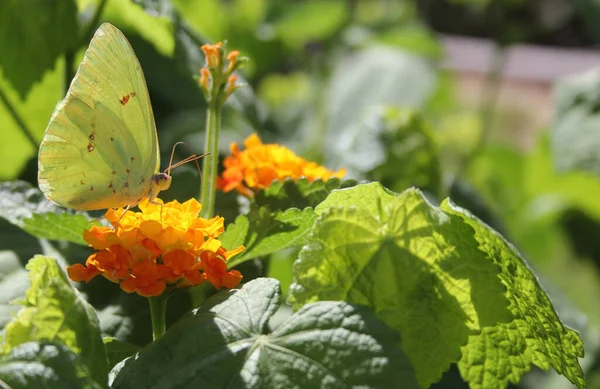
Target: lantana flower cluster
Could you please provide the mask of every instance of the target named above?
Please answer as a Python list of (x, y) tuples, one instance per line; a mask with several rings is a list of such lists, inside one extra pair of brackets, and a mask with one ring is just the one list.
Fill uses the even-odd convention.
[(121, 209), (109, 209), (104, 217), (114, 226), (95, 226), (84, 232), (84, 239), (97, 251), (88, 258), (85, 265), (76, 264), (67, 268), (71, 280), (88, 282), (97, 275), (101, 275), (113, 282), (118, 283), (123, 290), (129, 293), (135, 292), (143, 296), (149, 297), (161, 295), (169, 284), (178, 287), (194, 286), (208, 281), (216, 288), (235, 288), (243, 277), (237, 270), (228, 271), (226, 263), (228, 259), (244, 250), (243, 246), (227, 251), (217, 238), (224, 230), (224, 219), (218, 216), (208, 220), (198, 217), (201, 206), (194, 198), (182, 203), (175, 201), (164, 204), (157, 199), (158, 204), (151, 203), (146, 200), (137, 205), (141, 212), (125, 211)]
[(298, 156), (284, 146), (277, 144), (263, 144), (258, 135), (252, 134), (244, 140), (245, 150), (241, 151), (235, 142), (231, 144), (230, 149), (232, 155), (225, 158), (224, 163), (224, 171), (217, 181), (217, 187), (225, 192), (235, 190), (246, 197), (253, 197), (254, 193), (271, 185), (274, 180), (282, 181), (288, 178), (295, 180), (305, 178), (310, 182), (319, 179), (326, 181), (333, 177), (342, 178), (345, 174), (344, 168), (334, 172), (314, 162), (310, 162)]

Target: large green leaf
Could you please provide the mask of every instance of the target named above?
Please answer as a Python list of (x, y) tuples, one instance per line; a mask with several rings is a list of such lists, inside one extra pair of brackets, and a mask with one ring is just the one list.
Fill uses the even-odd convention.
[(319, 214), (310, 243), (304, 247), (295, 266), (295, 283), (290, 289), (291, 300), (296, 307), (319, 300), (340, 300), (372, 306), (383, 320), (402, 334), (402, 346), (413, 364), (421, 386), (425, 387), (438, 380), (451, 363), (459, 362), (462, 376), (474, 388), (504, 388), (511, 382), (518, 382), (533, 364), (546, 369), (551, 366), (581, 388), (585, 387), (577, 357), (583, 354), (581, 340), (575, 332), (563, 326), (538, 281), (516, 250), (494, 231), (465, 211), (446, 202), (439, 208), (432, 206), (417, 189), (410, 189), (399, 195), (385, 189), (377, 182), (334, 192), (314, 210)]
[(397, 335), (374, 316), (368, 308), (340, 302), (324, 302), (305, 306), (269, 333), (268, 323), (279, 306), (280, 294), (278, 281), (271, 279), (257, 279), (246, 284), (239, 290), (223, 291), (174, 325), (159, 339), (116, 367), (111, 374), (116, 376), (110, 386), (116, 389), (136, 387), (165, 389), (172, 388), (222, 387), (239, 388), (356, 388), (360, 387), (379, 388), (417, 388), (411, 367), (403, 353), (395, 345), (398, 341)]
[(219, 238), (222, 242), (224, 247), (231, 250), (243, 244), (246, 249), (228, 261), (228, 267), (233, 267), (250, 259), (274, 253), (283, 249), (304, 244), (316, 217), (310, 207), (303, 210), (291, 208), (283, 212), (278, 210), (272, 214), (268, 205), (260, 208), (252, 207), (248, 215), (239, 215), (235, 222), (229, 225), (226, 230)]
[(559, 82), (556, 89), (556, 109), (555, 122), (552, 128), (552, 146), (555, 164), (558, 170), (563, 171), (576, 169), (590, 171), (600, 176), (600, 137), (597, 130), (600, 123), (600, 70), (594, 70), (566, 78)]
[(15, 347), (9, 353), (0, 356), (0, 384), (3, 388), (20, 389), (42, 388), (49, 389), (99, 389), (107, 386), (96, 383), (90, 376), (89, 368), (83, 364), (78, 355), (63, 345), (44, 342), (28, 342)]
[[(444, 212), (457, 217), (473, 228), (480, 250), (501, 269), (499, 277), (506, 290), (505, 294), (509, 302), (508, 310), (512, 313), (512, 321), (482, 328), (481, 333), (470, 336), (468, 345), (462, 348), (463, 357), (459, 363), (459, 367), (464, 378), (470, 383), (483, 388), (492, 387), (496, 378), (501, 378), (501, 384), (517, 383), (525, 372), (529, 371), (531, 363), (547, 371), (551, 366), (559, 373), (565, 376), (579, 388), (586, 388), (582, 370), (576, 357), (584, 357), (583, 344), (578, 334), (561, 323), (550, 300), (526, 262), (514, 247), (501, 236), (467, 211), (454, 205), (447, 200), (440, 206)], [(492, 378), (488, 375), (492, 369), (485, 365), (490, 361), (496, 361), (495, 372), (497, 376)]]
[(23, 307), (14, 319), (5, 328), (4, 352), (8, 352), (18, 346), (31, 341), (46, 341), (63, 344), (80, 355), (82, 362), (88, 366), (92, 376), (97, 382), (105, 383), (108, 375), (108, 362), (104, 345), (101, 338), (98, 321), (95, 311), (71, 285), (63, 272), (53, 258), (36, 256), (27, 265), (31, 287), (27, 291)]
[(58, 57), (69, 50), (73, 50), (79, 42), (80, 37), (77, 16), (77, 6), (74, 0), (32, 0), (26, 1), (8, 0), (0, 2), (0, 45), (2, 52), (0, 59), (0, 67), (4, 76), (19, 94), (22, 100), (26, 96), (33, 84), (41, 79), (46, 71), (53, 68)]

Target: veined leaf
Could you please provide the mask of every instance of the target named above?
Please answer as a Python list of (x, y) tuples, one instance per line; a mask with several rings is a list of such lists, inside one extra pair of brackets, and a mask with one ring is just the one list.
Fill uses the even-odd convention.
[(545, 369), (551, 366), (580, 388), (586, 387), (577, 357), (583, 355), (582, 343), (577, 333), (562, 324), (535, 276), (515, 249), (493, 230), (468, 213), (447, 201), (439, 208), (432, 206), (417, 189), (410, 189), (398, 195), (385, 189), (377, 182), (334, 192), (314, 210), (319, 214), (309, 244), (303, 248), (295, 265), (295, 283), (290, 290), (291, 300), (297, 308), (311, 302), (326, 300), (341, 300), (373, 307), (380, 318), (402, 334), (402, 347), (412, 362), (422, 388), (437, 381), (452, 362), (458, 362), (463, 377), (474, 388), (504, 388), (511, 382), (518, 382), (532, 364)]
[(417, 388), (411, 365), (397, 345), (397, 334), (376, 318), (370, 309), (341, 302), (323, 302), (305, 306), (269, 333), (268, 323), (278, 307), (281, 296), (278, 281), (271, 279), (258, 279), (245, 284), (241, 289), (221, 292), (170, 328), (162, 338), (143, 349), (133, 357), (118, 365), (111, 373), (116, 376), (110, 387), (114, 389), (136, 387), (164, 389), (177, 388), (217, 387), (274, 389), (299, 387), (306, 388)]
[(5, 355), (0, 355), (0, 382), (3, 388), (20, 389), (40, 388), (55, 389), (75, 388), (80, 389), (99, 389), (107, 386), (96, 383), (91, 377), (88, 369), (76, 353), (63, 345), (41, 342), (28, 342), (15, 347)]
[(108, 374), (108, 363), (104, 346), (100, 334), (98, 321), (93, 307), (87, 303), (77, 290), (72, 287), (63, 272), (58, 266), (55, 260), (49, 257), (35, 256), (28, 264), (26, 268), (30, 271), (29, 277), (31, 285), (27, 292), (23, 307), (14, 319), (5, 328), (4, 352), (9, 352), (19, 345), (32, 341), (45, 341), (63, 344), (80, 355), (82, 362), (87, 365), (93, 378), (98, 382), (106, 382)]
[(24, 220), (24, 224), (23, 229), (36, 237), (53, 240), (64, 240), (88, 247), (88, 243), (83, 240), (83, 231), (90, 225), (90, 220), (81, 214), (55, 213), (48, 213), (43, 215), (35, 214), (30, 218)]
[(259, 208), (253, 207), (247, 215), (239, 215), (235, 222), (227, 226), (226, 231), (219, 238), (226, 249), (233, 249), (243, 244), (246, 248), (243, 252), (231, 258), (227, 263), (230, 268), (250, 259), (270, 254), (286, 248), (297, 246), (304, 244), (316, 217), (312, 209), (308, 208), (301, 210), (292, 207), (284, 212), (278, 211), (271, 214), (269, 206)]

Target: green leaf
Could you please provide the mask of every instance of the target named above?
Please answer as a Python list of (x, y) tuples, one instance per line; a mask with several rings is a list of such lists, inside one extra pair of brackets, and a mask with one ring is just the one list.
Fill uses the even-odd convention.
[[(373, 37), (374, 42), (398, 47), (411, 52), (415, 54), (435, 60), (439, 60), (443, 58), (443, 46), (432, 30), (426, 26), (417, 22), (406, 25), (389, 29), (380, 33)], [(369, 42), (371, 45), (373, 42)]]
[(250, 259), (274, 253), (283, 249), (304, 244), (316, 217), (312, 209), (308, 208), (301, 210), (292, 207), (284, 212), (278, 211), (272, 213), (267, 205), (260, 208), (252, 207), (248, 215), (239, 215), (234, 223), (230, 224), (219, 238), (225, 248), (231, 250), (243, 244), (246, 249), (241, 253), (231, 258), (228, 262), (228, 267), (233, 267)]
[(386, 388), (417, 388), (411, 367), (400, 349), (394, 346), (398, 341), (397, 335), (374, 316), (368, 308), (355, 306), (342, 302), (324, 302), (306, 306), (269, 333), (268, 323), (279, 306), (280, 294), (277, 280), (263, 278), (251, 281), (238, 290), (222, 291), (171, 327), (162, 338), (141, 350), (136, 356), (125, 361), (113, 371), (117, 375), (110, 387), (117, 389), (134, 387), (159, 388), (227, 387), (236, 388), (346, 388), (353, 387)]
[(414, 186), (427, 191), (435, 195), (441, 195), (441, 173), (438, 147), (433, 137), (432, 131), (422, 117), (414, 111), (405, 109), (385, 108), (378, 111), (375, 128), (371, 127), (371, 131), (375, 130), (384, 150), (381, 162), (375, 165), (367, 173), (370, 178), (395, 191), (399, 192), (409, 187)]
[(20, 227), (32, 235), (40, 238), (73, 242), (87, 247), (87, 243), (83, 239), (83, 230), (87, 228), (90, 222), (84, 214), (80, 213), (76, 214), (61, 212), (61, 208), (47, 200), (37, 188), (33, 188), (29, 183), (21, 181), (0, 183), (0, 216), (15, 225)]
[(0, 5), (0, 45), (2, 52), (0, 59), (0, 67), (4, 74), (23, 100), (34, 83), (42, 79), (43, 74), (48, 70), (53, 68), (58, 57), (67, 51), (75, 49), (79, 42), (80, 37), (78, 26), (76, 1), (71, 0), (32, 0), (28, 1), (3, 1)]
[(311, 41), (317, 41), (327, 39), (342, 27), (348, 18), (347, 7), (343, 2), (335, 0), (310, 0), (305, 2), (295, 3), (290, 5), (287, 12), (278, 20), (274, 24), (277, 34), (286, 45), (296, 50), (301, 49), (307, 43)]
[(415, 111), (408, 109), (388, 107), (378, 107), (369, 111), (357, 126), (356, 138), (346, 142), (344, 154), (340, 155), (338, 163), (346, 168), (353, 176), (366, 177), (370, 180), (378, 181), (392, 190), (401, 191), (412, 186), (416, 186), (435, 195), (441, 195), (441, 172), (439, 156), (440, 151), (427, 122)]
[(556, 87), (555, 120), (551, 134), (553, 154), (556, 168), (560, 171), (575, 170), (584, 170), (600, 175), (600, 156), (598, 152), (600, 145), (600, 138), (597, 129), (600, 124), (600, 70), (593, 70), (584, 73), (568, 77), (560, 81)]
[(253, 202), (259, 206), (267, 205), (274, 210), (285, 210), (292, 207), (303, 209), (307, 207), (315, 207), (325, 199), (332, 190), (349, 187), (356, 185), (356, 181), (352, 180), (342, 180), (335, 178), (325, 181), (320, 179), (310, 182), (304, 178), (296, 181), (287, 178), (285, 181), (275, 181), (270, 186), (256, 194)]
[(34, 188), (30, 183), (23, 181), (14, 181), (10, 182), (4, 182), (0, 183), (0, 217), (6, 219), (12, 224), (20, 227), (24, 226), (23, 219), (32, 217), (34, 213), (43, 213), (60, 210), (59, 207), (45, 199), (42, 193), (38, 188)]
[(491, 327), (483, 328), (480, 334), (471, 335), (468, 344), (462, 349), (463, 357), (459, 363), (459, 367), (464, 378), (473, 385), (484, 388), (488, 387), (489, 374), (492, 370), (481, 358), (482, 352), (490, 361), (496, 361), (497, 365), (493, 368), (502, 379), (502, 384), (506, 386), (510, 382), (516, 383), (532, 364), (546, 370), (552, 367), (579, 388), (586, 388), (582, 370), (577, 357), (583, 357), (584, 353), (582, 342), (578, 334), (561, 323), (550, 300), (526, 262), (514, 247), (501, 236), (467, 211), (446, 200), (440, 208), (448, 214), (459, 217), (463, 222), (473, 228), (480, 250), (501, 269), (499, 276), (507, 291), (505, 294), (509, 302), (508, 308), (513, 316), (512, 321)]
[(316, 222), (308, 245), (303, 248), (295, 265), (295, 284), (290, 288), (291, 302), (297, 307), (320, 300), (341, 300), (373, 307), (380, 318), (402, 335), (402, 347), (412, 362), (421, 386), (426, 387), (438, 380), (451, 363), (458, 362), (463, 376), (473, 388), (504, 388), (510, 382), (517, 383), (533, 364), (546, 369), (551, 366), (581, 388), (585, 387), (576, 356), (582, 356), (581, 340), (575, 332), (563, 326), (534, 275), (516, 251), (495, 232), (478, 220), (446, 202), (441, 209), (430, 205), (419, 190), (410, 189), (400, 194), (391, 193), (376, 182), (334, 192), (315, 210), (320, 216)]
[(99, 389), (105, 387), (94, 381), (90, 376), (88, 368), (82, 362), (78, 355), (63, 345), (48, 343), (28, 342), (13, 348), (8, 354), (0, 356), (0, 384), (3, 388), (20, 389), (42, 388), (53, 389)]
[(106, 351), (110, 367), (113, 367), (123, 360), (131, 356), (140, 350), (140, 347), (136, 345), (130, 343), (122, 342), (114, 338), (105, 338), (103, 339), (106, 349)]
[(43, 215), (35, 214), (30, 218), (24, 220), (24, 230), (37, 237), (52, 240), (64, 240), (85, 246), (89, 245), (83, 238), (83, 231), (89, 227), (90, 220), (82, 214), (54, 213), (47, 213)]
[(327, 102), (328, 120), (324, 144), (326, 145), (325, 156), (333, 162), (324, 164), (334, 169), (351, 155), (355, 164), (362, 161), (366, 163), (381, 162), (379, 157), (383, 152), (383, 146), (372, 132), (365, 132), (364, 118), (374, 107), (387, 106), (397, 106), (409, 108), (420, 108), (435, 90), (436, 78), (432, 65), (423, 59), (400, 50), (385, 46), (375, 46), (363, 49), (341, 58), (335, 67), (330, 82), (327, 86)]
[(31, 285), (26, 294), (26, 299), (23, 303), (24, 307), (20, 310), (18, 314), (5, 328), (5, 336), (4, 351), (7, 352), (21, 344), (32, 341), (48, 341), (63, 344), (79, 354), (83, 362), (88, 366), (92, 376), (97, 382), (106, 382), (108, 370), (108, 363), (104, 346), (100, 334), (98, 321), (93, 307), (87, 303), (77, 290), (73, 288), (54, 259), (48, 257), (36, 256), (28, 263), (27, 268), (30, 272), (29, 277)]
[(11, 301), (22, 298), (29, 285), (27, 275), (27, 273), (24, 268), (24, 264), (16, 254), (17, 253), (7, 250), (2, 250), (0, 253), (0, 329), (4, 328), (6, 324), (12, 320), (18, 308), (10, 304)]

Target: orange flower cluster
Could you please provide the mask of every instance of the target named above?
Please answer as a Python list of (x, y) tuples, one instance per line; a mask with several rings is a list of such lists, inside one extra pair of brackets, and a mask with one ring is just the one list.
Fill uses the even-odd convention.
[(217, 187), (226, 192), (235, 189), (241, 194), (252, 198), (255, 192), (269, 186), (275, 180), (282, 181), (287, 178), (296, 179), (305, 178), (310, 182), (318, 179), (327, 180), (333, 177), (342, 178), (345, 174), (345, 170), (341, 169), (336, 172), (331, 171), (322, 166), (299, 157), (286, 147), (276, 144), (263, 144), (257, 134), (253, 134), (244, 140), (245, 151), (240, 151), (238, 145), (234, 142), (230, 147), (232, 155), (225, 158), (224, 163), (225, 169), (217, 181)]
[(200, 85), (204, 91), (207, 97), (211, 97), (212, 91), (219, 92), (221, 85), (226, 84), (224, 92), (225, 99), (236, 90), (240, 86), (236, 84), (238, 77), (232, 73), (244, 65), (247, 60), (246, 58), (239, 59), (240, 52), (236, 50), (230, 52), (226, 56), (228, 62), (226, 67), (222, 60), (226, 53), (226, 50), (223, 44), (221, 42), (214, 44), (206, 44), (201, 47), (205, 55), (206, 62), (206, 66), (200, 69)]
[(162, 205), (150, 203), (146, 200), (138, 205), (141, 212), (126, 211), (124, 215), (122, 209), (109, 209), (105, 216), (114, 228), (106, 226), (95, 226), (84, 232), (84, 238), (94, 249), (99, 250), (87, 259), (86, 266), (76, 264), (67, 268), (68, 274), (72, 280), (89, 282), (92, 278), (100, 274), (111, 281), (118, 283), (123, 290), (129, 293), (135, 292), (146, 297), (157, 296), (163, 293), (167, 285), (175, 285), (179, 287), (194, 286), (208, 280), (217, 290), (223, 287), (232, 288), (238, 285), (243, 276), (236, 270), (227, 271), (226, 261), (232, 256), (244, 250), (243, 245), (228, 252), (217, 238), (224, 230), (224, 218), (218, 217), (207, 220), (198, 217), (201, 206), (194, 198), (182, 204), (175, 201)]

